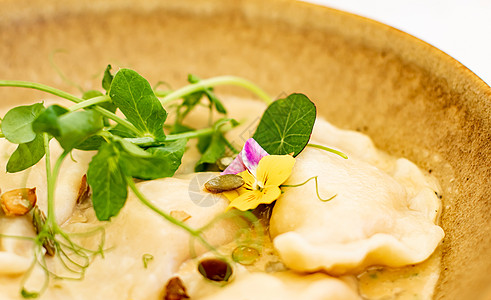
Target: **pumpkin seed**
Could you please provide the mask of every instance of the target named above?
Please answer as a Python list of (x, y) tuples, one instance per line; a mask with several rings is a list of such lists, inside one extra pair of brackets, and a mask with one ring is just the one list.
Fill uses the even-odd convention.
[(78, 193), (76, 202), (77, 204), (81, 204), (88, 199), (89, 199), (90, 195), (90, 187), (87, 182), (87, 176), (85, 173), (82, 177), (80, 187)]
[(240, 187), (245, 183), (242, 177), (238, 175), (234, 174), (225, 174), (227, 175), (222, 175), (215, 177), (211, 179), (205, 183), (205, 188), (209, 191), (213, 193), (219, 193), (236, 189)]
[(198, 271), (206, 278), (213, 281), (228, 281), (232, 274), (232, 267), (225, 261), (221, 259), (213, 258), (209, 258), (201, 261), (198, 265)]
[(164, 300), (176, 300), (189, 299), (189, 297), (186, 292), (186, 289), (182, 281), (179, 277), (172, 277), (168, 282), (165, 288), (165, 293)]
[(6, 216), (22, 216), (27, 214), (35, 205), (37, 200), (36, 193), (36, 188), (19, 188), (21, 189), (16, 189), (6, 192), (1, 196), (0, 200), (0, 204)]

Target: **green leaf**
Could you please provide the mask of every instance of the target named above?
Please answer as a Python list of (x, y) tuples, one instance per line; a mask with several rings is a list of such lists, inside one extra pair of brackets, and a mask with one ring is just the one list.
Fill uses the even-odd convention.
[(183, 139), (167, 143), (162, 146), (148, 148), (146, 151), (149, 155), (149, 157), (134, 156), (133, 154), (129, 152), (121, 151), (120, 164), (124, 174), (141, 179), (149, 180), (173, 176), (176, 171), (181, 164), (181, 160), (186, 148), (186, 144), (187, 140)]
[(45, 108), (42, 103), (36, 103), (36, 104), (25, 106), (19, 106), (12, 109), (8, 111), (3, 120), (1, 124), (1, 128), (4, 135), (6, 139), (13, 143), (19, 144), (31, 142), (36, 138), (36, 134), (33, 129), (32, 126), (33, 121), (42, 113)]
[[(213, 91), (213, 88), (204, 88), (203, 91), (194, 93), (198, 96), (199, 96), (198, 100), (204, 95), (202, 94), (206, 95), (210, 102), (211, 103), (215, 106), (215, 108), (219, 113), (226, 114), (227, 112), (224, 106), (221, 102), (216, 96)], [(192, 74), (188, 74), (188, 82), (192, 84), (197, 83), (201, 80), (200, 78)]]
[(112, 81), (114, 77), (111, 73), (112, 66), (110, 65), (111, 64), (107, 65), (106, 69), (105, 69), (102, 81), (102, 86), (104, 90), (109, 91)]
[(59, 142), (62, 147), (66, 150), (70, 150), (80, 144), (88, 138), (99, 131), (103, 128), (103, 120), (101, 114), (94, 110), (86, 110), (82, 111), (76, 111), (62, 115), (59, 119), (60, 131), (60, 135), (55, 137)]
[(114, 141), (116, 141), (122, 146), (122, 150), (123, 150), (128, 153), (135, 157), (139, 157), (146, 158), (151, 157), (151, 154), (150, 154), (143, 149), (136, 145), (131, 142), (119, 137), (115, 136), (113, 136)]
[(239, 125), (239, 122), (234, 119), (230, 118), (222, 118), (217, 120), (213, 126), (213, 134), (205, 136), (200, 136), (198, 142), (197, 147), (199, 151), (202, 155), (200, 159), (195, 166), (195, 172), (201, 172), (206, 170), (209, 164), (215, 164), (217, 160), (223, 156), (227, 146), (236, 153), (236, 150), (229, 143), (223, 134), (220, 129), (223, 126), (228, 123), (232, 125), (232, 127)]
[(202, 91), (198, 91), (187, 95), (183, 97), (184, 101), (183, 100), (182, 106), (187, 107), (187, 108), (189, 111), (200, 102), (198, 101), (203, 97), (203, 93)]
[(198, 137), (197, 148), (200, 154), (203, 154), (211, 144), (213, 135), (206, 135)]
[(92, 199), (94, 210), (99, 221), (107, 221), (112, 217), (117, 215), (126, 202), (127, 196), (127, 184), (119, 165), (119, 153), (112, 144), (105, 144), (100, 149), (98, 153), (93, 157), (88, 169), (87, 176), (87, 181), (92, 190)]
[(221, 102), (215, 95), (215, 94), (208, 89), (204, 91), (206, 92), (205, 93), (210, 102), (214, 104), (215, 108), (219, 113), (226, 114), (227, 112), (224, 106)]
[[(86, 100), (101, 96), (105, 95), (101, 92), (96, 90), (90, 90), (83, 93), (85, 94), (82, 95), (82, 99)], [(117, 108), (116, 107), (112, 102), (108, 101), (107, 101), (97, 104), (97, 105), (109, 111), (114, 113), (115, 112)]]
[(175, 134), (187, 132), (195, 130), (195, 129), (186, 125), (179, 123), (177, 123), (173, 125), (170, 133), (173, 134)]
[(74, 147), (76, 149), (86, 151), (91, 151), (98, 150), (101, 146), (102, 144), (106, 143), (105, 139), (102, 137), (98, 135), (94, 135), (89, 137), (81, 143)]
[(291, 94), (285, 99), (281, 99), (274, 102), (270, 105), (264, 113), (253, 137), (269, 154), (283, 155), (293, 153), (295, 157), (304, 149), (308, 142), (311, 134), (316, 117), (316, 106), (304, 94)]
[(120, 124), (116, 124), (113, 129), (109, 130), (109, 132), (120, 137), (125, 138), (135, 138), (137, 137), (134, 132), (127, 128), (128, 127), (123, 126)]
[(54, 136), (59, 136), (60, 134), (59, 117), (69, 111), (65, 108), (58, 105), (52, 105), (47, 108), (33, 121), (32, 126), (33, 130), (37, 133), (41, 133), (46, 132)]
[(116, 104), (115, 106), (112, 102), (108, 101), (109, 102), (103, 102), (98, 104), (98, 106), (99, 106), (111, 112), (115, 113), (117, 109)]
[(188, 79), (187, 77), (188, 82), (192, 84), (197, 83), (200, 81), (200, 78), (197, 76), (193, 74), (188, 74)]
[(96, 90), (89, 90), (85, 92), (84, 92), (82, 96), (82, 99), (86, 100), (100, 96), (101, 96), (105, 95), (101, 92)]
[(34, 165), (45, 155), (44, 142), (43, 136), (39, 134), (35, 139), (27, 143), (19, 144), (17, 148), (13, 153), (7, 162), (6, 171), (10, 173), (20, 172)]
[(177, 107), (175, 121), (171, 131), (171, 133), (176, 133), (183, 132), (180, 130), (188, 126), (182, 124), (184, 119), (196, 106), (200, 101), (204, 93), (200, 91), (193, 93), (189, 94), (183, 97), (183, 103)]
[(222, 132), (216, 131), (212, 136), (209, 145), (203, 153), (200, 159), (195, 166), (195, 171), (200, 172), (205, 171), (207, 164), (215, 164), (217, 160), (223, 156), (225, 152), (225, 144), (223, 141)]
[(134, 71), (127, 69), (121, 69), (116, 74), (111, 84), (109, 94), (113, 102), (133, 125), (140, 131), (142, 136), (146, 136), (150, 135), (156, 139), (161, 140), (165, 138), (163, 127), (167, 114), (165, 110), (156, 96), (147, 80)]
[[(104, 96), (104, 94), (99, 91), (95, 90), (91, 90), (84, 92), (84, 94), (82, 95), (82, 99), (87, 100), (97, 97)], [(97, 105), (111, 112), (116, 112), (117, 107), (111, 101), (108, 101), (97, 104)]]
[(70, 150), (84, 142), (85, 140), (99, 131), (104, 127), (103, 122), (102, 115), (96, 111), (88, 109), (82, 111), (68, 112), (68, 110), (58, 105), (54, 105), (47, 108), (33, 123), (33, 127), (36, 132), (46, 132), (54, 136), (65, 150)]

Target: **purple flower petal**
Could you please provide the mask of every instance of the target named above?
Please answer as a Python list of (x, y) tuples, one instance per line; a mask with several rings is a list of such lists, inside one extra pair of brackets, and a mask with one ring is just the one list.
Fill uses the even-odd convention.
[(249, 172), (255, 176), (256, 172), (256, 169), (258, 165), (260, 160), (265, 156), (269, 155), (252, 137), (246, 141), (243, 150), (238, 154), (242, 156), (242, 160), (245, 166), (249, 171)]
[(233, 161), (221, 174), (221, 175), (232, 174), (237, 174), (241, 172), (246, 170), (246, 168), (242, 160), (242, 156), (239, 154)]
[(247, 169), (252, 174), (255, 176), (257, 166), (260, 160), (265, 156), (269, 155), (253, 138), (249, 138), (246, 142), (243, 148), (231, 164), (221, 173), (222, 175), (229, 174), (237, 174)]

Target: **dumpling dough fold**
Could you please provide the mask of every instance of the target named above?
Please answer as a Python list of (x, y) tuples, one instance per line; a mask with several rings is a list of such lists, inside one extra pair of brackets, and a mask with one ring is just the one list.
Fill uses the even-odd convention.
[[(332, 154), (316, 149), (306, 148), (297, 158), (292, 174), (286, 184), (298, 184), (313, 176), (319, 176), (319, 194), (324, 198), (336, 195), (330, 202), (323, 202), (318, 199), (314, 180), (300, 187), (286, 188), (285, 193), (278, 199), (272, 214), (270, 227), (274, 245), (285, 264), (293, 270), (310, 272), (320, 270), (336, 275), (360, 271), (369, 265), (381, 265), (397, 267), (421, 262), (430, 256), (444, 236), (443, 230), (434, 223), (436, 213), (439, 208), (439, 202), (429, 186), (421, 185), (417, 188), (411, 186), (410, 192), (401, 182), (401, 177), (397, 180), (370, 164), (351, 158), (346, 160)], [(414, 173), (397, 169), (409, 167), (407, 163), (396, 164), (397, 174)], [(430, 215), (429, 211), (436, 212)]]

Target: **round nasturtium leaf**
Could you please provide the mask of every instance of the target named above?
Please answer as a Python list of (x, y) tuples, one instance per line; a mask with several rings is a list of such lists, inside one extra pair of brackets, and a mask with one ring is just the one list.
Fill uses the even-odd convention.
[(313, 102), (306, 96), (302, 94), (297, 93), (289, 95), (287, 98), (277, 100), (270, 105), (264, 113), (253, 137), (269, 154), (278, 155), (292, 154), (296, 157), (305, 147), (309, 141), (316, 117), (316, 108)]

